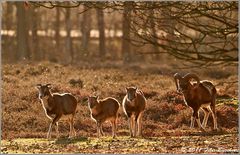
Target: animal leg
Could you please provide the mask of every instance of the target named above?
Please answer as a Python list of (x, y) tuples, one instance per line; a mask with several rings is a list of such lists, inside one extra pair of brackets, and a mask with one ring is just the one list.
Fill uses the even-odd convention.
[(73, 134), (75, 138), (76, 136), (76, 132), (74, 127), (74, 123), (73, 126)]
[(73, 128), (72, 124), (71, 120), (72, 122), (71, 118), (69, 122), (70, 129), (69, 134), (69, 138), (71, 138), (73, 133), (72, 131), (73, 129), (71, 128)]
[(62, 115), (59, 115), (55, 116), (55, 117), (50, 124), (47, 136), (48, 139), (51, 138), (52, 125), (56, 124), (56, 122), (60, 119)]
[(194, 128), (194, 124), (196, 119), (194, 115), (195, 115), (194, 110), (192, 108), (192, 112), (191, 121), (190, 128)]
[(69, 122), (70, 130), (69, 129), (69, 134), (68, 138), (71, 138), (72, 136), (72, 126), (71, 122)]
[(57, 138), (59, 138), (59, 129), (58, 122), (56, 122), (55, 126), (55, 130), (57, 134)]
[(73, 128), (74, 136), (76, 137), (77, 136), (74, 126), (74, 118), (75, 114), (73, 117)]
[(131, 115), (128, 119), (129, 127), (130, 137), (133, 137), (132, 128), (132, 117)]
[(49, 126), (48, 135), (47, 133), (47, 138), (50, 139), (51, 137), (50, 132), (51, 134), (52, 126), (52, 121)]
[(104, 136), (104, 133), (102, 128), (102, 124), (101, 122), (100, 129), (101, 136)]
[(209, 110), (204, 108), (205, 109), (202, 109), (204, 113), (204, 118), (202, 124), (203, 128), (206, 128), (207, 123), (209, 116)]
[(213, 98), (213, 99), (211, 103), (212, 114), (214, 125), (214, 130), (217, 130), (218, 129), (217, 124), (217, 117), (215, 108), (216, 98), (216, 94)]
[(98, 139), (100, 136), (100, 124), (101, 123), (97, 122), (97, 133)]
[(114, 139), (116, 136), (116, 119), (114, 119), (111, 121), (112, 127), (112, 135)]
[(205, 132), (205, 129), (202, 127), (199, 116), (199, 111), (195, 112), (195, 115), (194, 116), (196, 117), (196, 121), (198, 125), (198, 126), (201, 130)]
[(70, 127), (69, 138), (76, 136), (76, 133), (74, 127), (74, 114), (70, 116), (70, 119), (69, 123)]
[(137, 136), (142, 136), (142, 113), (143, 113), (142, 111), (139, 115), (137, 120), (138, 128)]
[(136, 135), (137, 129), (137, 122), (136, 118), (138, 117), (134, 116), (132, 119), (133, 129), (133, 137), (137, 136)]
[(118, 113), (116, 114), (115, 123), (115, 132), (117, 132), (117, 128), (118, 118)]
[(216, 112), (215, 114), (209, 106), (209, 110), (213, 118), (214, 130), (215, 130), (219, 129), (217, 127), (217, 121)]
[(194, 124), (196, 119), (194, 116), (191, 116), (191, 121), (190, 128), (194, 128)]

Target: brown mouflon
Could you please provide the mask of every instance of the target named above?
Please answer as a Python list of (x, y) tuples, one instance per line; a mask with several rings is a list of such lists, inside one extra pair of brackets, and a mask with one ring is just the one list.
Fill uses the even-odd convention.
[(120, 105), (118, 101), (115, 98), (109, 97), (99, 101), (98, 96), (89, 96), (88, 99), (88, 104), (91, 114), (91, 118), (95, 121), (96, 121), (97, 126), (97, 130), (98, 138), (101, 134), (102, 137), (104, 134), (102, 128), (102, 124), (106, 121), (110, 121), (112, 125), (112, 136), (115, 137), (116, 135), (117, 121), (118, 113)]
[[(205, 131), (205, 130), (210, 112), (212, 114), (214, 126), (214, 130), (217, 130), (217, 119), (216, 115), (215, 106), (217, 92), (215, 87), (211, 82), (206, 80), (200, 81), (199, 77), (195, 74), (191, 73), (189, 73), (182, 77), (177, 72), (174, 76), (175, 83), (177, 88), (177, 91), (183, 94), (184, 95), (185, 103), (192, 108), (193, 112), (191, 119), (191, 123), (190, 127), (193, 128), (196, 119), (199, 128), (203, 131)], [(199, 113), (199, 109), (202, 109), (204, 112), (204, 118), (202, 124), (200, 122)], [(191, 79), (194, 79), (198, 82), (190, 83)]]
[[(131, 137), (140, 136), (142, 136), (142, 115), (144, 111), (146, 104), (146, 99), (144, 96), (143, 92), (136, 87), (127, 87), (126, 89), (126, 93), (127, 93), (123, 100), (122, 107), (123, 105), (123, 110), (126, 115), (128, 118), (130, 134)], [(137, 135), (136, 133), (137, 131)]]
[(56, 125), (56, 129), (57, 135), (59, 138), (58, 123), (58, 122), (62, 116), (70, 116), (69, 119), (70, 128), (69, 137), (76, 136), (76, 133), (74, 129), (74, 118), (76, 111), (77, 104), (77, 100), (72, 94), (68, 93), (58, 94), (60, 93), (51, 93), (50, 88), (51, 90), (51, 84), (41, 85), (43, 84), (39, 84), (35, 87), (38, 89), (39, 93), (39, 98), (41, 102), (46, 115), (51, 121), (48, 132), (47, 137), (47, 138), (51, 138), (51, 134), (52, 126), (55, 125)]

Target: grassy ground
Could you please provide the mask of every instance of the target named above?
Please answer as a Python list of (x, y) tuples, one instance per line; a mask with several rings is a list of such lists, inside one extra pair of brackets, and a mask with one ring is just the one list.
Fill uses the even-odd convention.
[[(92, 137), (80, 137), (72, 139), (68, 139), (64, 138), (55, 140), (51, 140), (31, 138), (25, 138), (10, 140), (2, 140), (3, 146), (1, 147), (2, 153), (71, 153), (112, 153), (110, 154), (120, 153), (124, 154), (131, 153), (236, 153), (238, 152), (237, 137), (238, 137), (236, 133), (228, 134), (224, 134), (204, 135), (197, 133), (187, 136), (172, 136), (156, 137), (136, 138), (132, 138), (125, 136), (118, 137), (114, 139), (111, 137), (94, 138)], [(230, 141), (234, 141), (230, 143)]]
[[(36, 63), (29, 63), (9, 64), (2, 65), (2, 139), (1, 152), (26, 152), (31, 153), (35, 152), (50, 153), (64, 152), (101, 153), (125, 153), (129, 152), (134, 153), (154, 153), (192, 152), (202, 151), (210, 152), (209, 147), (216, 147), (213, 152), (220, 152), (226, 150), (228, 146), (233, 150), (237, 148), (238, 115), (237, 84), (237, 67), (201, 69), (181, 70), (179, 72), (194, 72), (200, 75), (200, 79), (207, 79), (212, 81), (217, 86), (218, 94), (216, 111), (217, 109), (218, 125), (220, 129), (217, 133), (212, 133), (211, 128), (213, 125), (211, 116), (209, 119), (207, 131), (207, 134), (203, 136), (197, 130), (192, 132), (189, 128), (191, 112), (190, 108), (184, 104), (182, 96), (176, 93), (175, 85), (172, 76), (176, 71), (173, 66), (151, 66), (135, 64), (133, 65), (106, 64), (96, 65), (98, 62), (91, 64), (82, 64), (71, 66), (46, 62)], [(95, 94), (103, 98), (111, 96), (116, 98), (121, 102), (125, 94), (125, 87), (134, 85), (143, 91), (147, 99), (147, 106), (143, 118), (143, 133), (145, 138), (135, 139), (128, 138), (128, 129), (126, 117), (121, 110), (118, 123), (118, 138), (113, 140), (109, 137), (105, 137), (100, 139), (96, 139), (96, 124), (90, 119), (90, 115), (85, 96)], [(59, 123), (59, 128), (61, 135), (61, 139), (49, 141), (45, 139), (49, 124), (49, 121), (44, 114), (42, 107), (37, 97), (38, 93), (34, 86), (39, 83), (51, 83), (53, 86), (53, 92), (71, 92), (79, 99), (78, 110), (75, 121), (75, 128), (77, 131), (77, 138), (72, 140), (65, 139), (68, 135), (69, 127), (67, 123), (63, 121)], [(105, 122), (103, 129), (107, 135), (111, 135), (111, 125)], [(55, 137), (55, 131), (51, 134)], [(204, 114), (200, 113), (201, 119)], [(196, 142), (197, 146), (193, 147)], [(181, 140), (182, 144), (178, 144)]]

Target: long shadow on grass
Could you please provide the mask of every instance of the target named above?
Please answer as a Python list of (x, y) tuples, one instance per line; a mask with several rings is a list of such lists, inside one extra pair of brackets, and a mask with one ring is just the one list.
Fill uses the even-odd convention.
[(86, 137), (78, 137), (74, 138), (60, 138), (55, 141), (55, 144), (71, 144), (79, 142), (83, 142), (88, 141), (88, 138)]
[(218, 130), (220, 131), (213, 131), (203, 132), (191, 133), (188, 135), (195, 136), (210, 136), (221, 135), (225, 135), (238, 134), (238, 132), (236, 131), (232, 132), (228, 132), (223, 130)]

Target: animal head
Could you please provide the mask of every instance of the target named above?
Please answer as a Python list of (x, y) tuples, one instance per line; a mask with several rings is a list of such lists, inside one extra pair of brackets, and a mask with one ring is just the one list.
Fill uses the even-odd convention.
[(50, 93), (50, 91), (51, 87), (52, 89), (51, 84), (47, 84), (43, 85), (41, 84), (37, 84), (36, 87), (38, 89), (39, 93), (39, 98), (41, 99), (46, 96)]
[[(190, 89), (198, 87), (200, 83), (199, 77), (195, 74), (191, 73), (189, 73), (182, 77), (183, 76), (180, 76), (177, 72), (174, 76), (174, 78), (176, 86), (178, 92), (184, 92), (190, 90)], [(190, 81), (193, 79), (195, 79), (197, 82), (197, 84), (193, 86)]]
[(135, 99), (136, 97), (137, 87), (126, 87), (127, 99), (131, 101)]
[(88, 104), (90, 108), (96, 107), (95, 106), (98, 104), (98, 100), (99, 96), (88, 96)]

